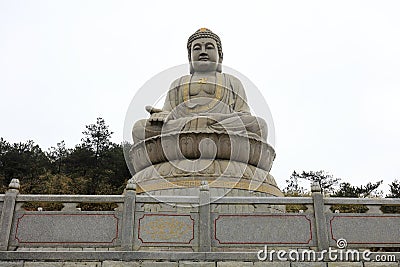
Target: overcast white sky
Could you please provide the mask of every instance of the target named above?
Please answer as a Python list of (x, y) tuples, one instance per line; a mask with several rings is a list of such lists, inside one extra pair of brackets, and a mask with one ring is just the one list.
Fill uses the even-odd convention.
[(224, 53), (224, 64), (246, 75), (263, 93), (273, 115), (276, 133), (276, 158), (272, 172), (281, 188), (293, 170), (324, 170), (353, 184), (358, 185), (383, 179), (386, 185), (400, 176), (400, 119), (400, 1), (320, 1), (169, 1), (12, 1), (0, 0), (0, 136), (11, 142), (33, 140), (45, 150), (63, 139), (70, 148), (80, 142), (85, 125), (95, 122), (97, 117), (103, 117), (114, 132), (113, 142), (121, 142), (125, 115), (129, 104), (136, 91), (148, 80), (159, 72), (187, 61), (186, 43), (188, 36), (201, 27), (207, 27), (221, 36)]

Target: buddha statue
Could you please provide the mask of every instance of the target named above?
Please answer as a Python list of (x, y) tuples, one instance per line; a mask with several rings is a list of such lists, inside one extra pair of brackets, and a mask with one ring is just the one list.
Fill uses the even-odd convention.
[(197, 131), (212, 133), (234, 133), (245, 136), (249, 136), (266, 142), (267, 136), (267, 126), (264, 120), (251, 115), (243, 85), (238, 78), (222, 72), (222, 62), (223, 58), (222, 45), (219, 37), (211, 31), (205, 28), (201, 28), (189, 37), (187, 44), (188, 55), (190, 66), (190, 74), (179, 78), (172, 83), (168, 92), (163, 108), (159, 109), (147, 106), (146, 110), (151, 114), (149, 120), (140, 120), (134, 125), (132, 133), (134, 144), (147, 138), (176, 131), (182, 132)]
[(135, 173), (132, 179), (136, 182), (142, 192), (153, 192), (167, 190), (179, 187), (181, 193), (198, 186), (201, 181), (207, 180), (212, 188), (235, 188), (239, 190), (253, 190), (276, 196), (282, 194), (276, 185), (274, 178), (269, 174), (275, 155), (275, 151), (267, 142), (267, 124), (263, 119), (253, 116), (250, 111), (244, 88), (240, 80), (232, 75), (222, 72), (223, 51), (220, 38), (209, 29), (201, 28), (189, 37), (187, 47), (190, 69), (190, 73), (179, 78), (172, 82), (166, 96), (164, 104), (161, 110), (147, 105), (146, 109), (150, 114), (150, 118), (137, 121), (133, 126), (132, 135), (134, 143), (129, 153)]

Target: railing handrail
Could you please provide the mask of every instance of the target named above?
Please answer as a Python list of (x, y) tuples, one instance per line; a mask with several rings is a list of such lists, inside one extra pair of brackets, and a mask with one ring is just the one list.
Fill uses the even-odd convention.
[[(123, 195), (69, 195), (65, 194), (61, 195), (43, 194), (18, 194), (15, 202), (53, 202), (74, 203), (79, 202), (102, 203), (123, 203), (125, 196)], [(228, 196), (230, 197), (211, 197), (210, 200), (211, 204), (280, 204), (284, 205), (297, 204), (313, 204), (313, 200), (312, 197), (237, 197)], [(334, 197), (324, 197), (324, 205), (381, 205), (400, 206), (400, 198), (356, 198)], [(198, 196), (163, 196), (137, 195), (136, 202), (141, 203), (180, 203), (195, 204), (199, 202)], [(5, 197), (5, 194), (0, 194), (0, 201), (4, 201)]]
[(18, 194), (15, 202), (60, 202), (71, 203), (80, 202), (101, 203), (124, 203), (124, 195), (45, 195), (23, 194)]
[(327, 205), (334, 205), (338, 204), (351, 205), (359, 205), (357, 204), (364, 205), (385, 205), (396, 206), (400, 205), (400, 199), (398, 198), (381, 198), (383, 199), (377, 198), (351, 198), (331, 197), (326, 198), (326, 196), (324, 199), (324, 204)]
[[(211, 217), (216, 214), (230, 213), (231, 209), (222, 205), (231, 205), (240, 212), (251, 213), (250, 209), (242, 209), (241, 205), (254, 205), (254, 209), (259, 205), (302, 205), (306, 207), (301, 212), (307, 209), (307, 214), (299, 216), (309, 221), (310, 229), (310, 234), (315, 233), (313, 243), (320, 251), (328, 249), (333, 237), (328, 228), (327, 219), (333, 221), (332, 216), (336, 216), (329, 208), (334, 205), (365, 205), (368, 209), (366, 216), (380, 218), (387, 220), (397, 220), (399, 215), (389, 216), (394, 218), (386, 218), (379, 206), (400, 206), (400, 199), (388, 198), (384, 199), (372, 198), (348, 198), (324, 196), (318, 183), (313, 183), (310, 196), (284, 197), (277, 197), (213, 196), (206, 181), (199, 186), (199, 195), (189, 196), (182, 196), (176, 195), (164, 196), (145, 194), (137, 194), (135, 184), (128, 182), (124, 193), (120, 195), (74, 195), (26, 194), (19, 194), (19, 181), (15, 179), (10, 184), (9, 189), (4, 195), (0, 195), (1, 206), (0, 229), (0, 251), (13, 250), (12, 245), (17, 244), (12, 232), (17, 230), (15, 215), (25, 215), (25, 211), (21, 211), (21, 204), (27, 202), (49, 202), (62, 203), (64, 207), (57, 215), (70, 214), (79, 210), (78, 203), (117, 203), (118, 207), (115, 211), (113, 222), (117, 221), (117, 242), (112, 241), (109, 246), (121, 246), (121, 250), (129, 251), (136, 249), (138, 237), (134, 237), (134, 231), (139, 231), (139, 226), (157, 219), (157, 217), (145, 217), (142, 213), (150, 212), (152, 216), (157, 215), (158, 211), (166, 210), (174, 217), (177, 213), (186, 214), (184, 210), (159, 209), (158, 204), (165, 204), (177, 207), (181, 204), (189, 204), (189, 207), (198, 207), (195, 211), (190, 209), (190, 216), (185, 215), (185, 219), (189, 218), (190, 223), (193, 227), (193, 235), (190, 241), (194, 240), (196, 230), (198, 243), (194, 244), (200, 252), (211, 252), (214, 245), (212, 241), (212, 229), (217, 229), (216, 220)], [(290, 219), (296, 219), (299, 215), (288, 214), (279, 216), (293, 217)], [(340, 226), (344, 219), (340, 218), (333, 222)], [(384, 245), (392, 246), (399, 243), (384, 243)], [(37, 213), (30, 213), (31, 216), (44, 210), (40, 208)], [(221, 205), (222, 209), (215, 209), (217, 205)], [(263, 213), (269, 209), (258, 209)], [(373, 224), (370, 219), (368, 229)], [(198, 227), (193, 226), (196, 220)], [(104, 222), (108, 228), (108, 220)], [(24, 223), (29, 224), (28, 218)], [(88, 215), (92, 211), (85, 211)], [(224, 219), (229, 220), (229, 215)], [(146, 207), (146, 203), (152, 204)], [(304, 243), (307, 247), (310, 243)], [(192, 217), (192, 213), (197, 213)], [(222, 219), (219, 223), (223, 224)], [(159, 214), (163, 216), (169, 215)]]
[(211, 200), (211, 204), (313, 204), (313, 202), (312, 197), (225, 197), (221, 198), (215, 197), (211, 197), (210, 200)]
[(137, 195), (136, 198), (136, 202), (139, 203), (181, 203), (194, 204), (198, 204), (199, 202), (199, 196), (159, 196), (141, 195)]

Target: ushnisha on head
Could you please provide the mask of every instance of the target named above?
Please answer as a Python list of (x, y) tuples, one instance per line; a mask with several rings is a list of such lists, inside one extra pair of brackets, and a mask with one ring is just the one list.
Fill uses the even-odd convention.
[[(223, 59), (222, 44), (219, 36), (214, 33), (210, 30), (206, 28), (201, 28), (189, 37), (187, 44), (188, 56), (189, 61), (190, 65), (190, 73), (193, 73), (194, 71), (193, 61), (199, 62), (202, 61), (201, 58), (196, 57), (195, 55), (199, 56), (200, 50), (203, 49), (199, 47), (195, 44), (205, 45), (204, 49), (205, 49), (204, 53), (207, 54), (208, 52), (207, 59), (209, 56), (209, 61), (216, 63), (216, 71), (222, 72), (221, 64)], [(210, 50), (206, 45), (207, 41), (211, 43), (210, 45), (215, 47), (214, 51)], [(213, 57), (213, 53), (215, 54)]]

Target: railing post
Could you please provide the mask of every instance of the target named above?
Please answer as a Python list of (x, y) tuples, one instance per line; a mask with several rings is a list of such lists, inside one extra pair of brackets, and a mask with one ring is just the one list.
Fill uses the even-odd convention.
[(210, 203), (210, 195), (209, 186), (207, 181), (202, 181), (200, 186), (199, 205), (199, 252), (207, 252), (211, 251), (211, 225), (210, 218), (211, 214)]
[(20, 184), (18, 179), (12, 179), (11, 183), (9, 184), (9, 188), (5, 194), (2, 212), (0, 222), (0, 251), (4, 251), (8, 250), (9, 246), (9, 242), (14, 214), (16, 201), (17, 196), (19, 193)]
[(324, 202), (323, 195), (321, 191), (321, 188), (318, 182), (313, 182), (311, 186), (311, 190), (312, 194), (314, 210), (315, 222), (317, 241), (318, 251), (327, 250), (329, 247), (329, 243), (328, 234), (325, 216), (324, 211)]
[(125, 197), (123, 209), (122, 230), (122, 245), (121, 243), (122, 250), (128, 251), (132, 250), (133, 244), (133, 237), (134, 227), (135, 215), (136, 193), (136, 185), (132, 179), (129, 179), (126, 188), (124, 192)]

